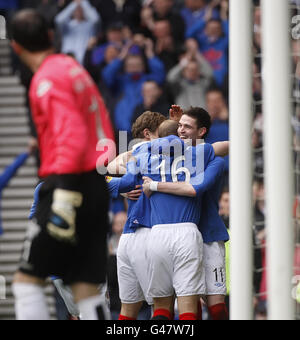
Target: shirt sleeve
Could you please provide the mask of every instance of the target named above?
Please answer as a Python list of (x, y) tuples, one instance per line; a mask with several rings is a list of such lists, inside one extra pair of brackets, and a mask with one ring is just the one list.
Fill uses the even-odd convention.
[(199, 179), (198, 177), (198, 184), (197, 182), (197, 178), (194, 178), (191, 182), (191, 183), (196, 191), (197, 195), (198, 196), (211, 189), (223, 173), (225, 166), (225, 162), (223, 158), (217, 157), (209, 163), (205, 171), (203, 176)]
[(43, 182), (41, 182), (36, 188), (34, 194), (34, 200), (30, 211), (29, 220), (32, 220), (34, 217), (36, 213), (36, 209), (39, 202), (39, 193), (41, 188), (43, 184)]
[(108, 186), (108, 189), (110, 193), (112, 198), (116, 198), (122, 193), (127, 193), (135, 189), (138, 181), (138, 175), (136, 172), (135, 162), (129, 162), (127, 166), (127, 172), (122, 178), (118, 178), (106, 177), (106, 181)]
[(72, 17), (73, 14), (77, 6), (77, 5), (75, 2), (71, 2), (67, 7), (58, 14), (55, 18), (55, 22), (59, 29), (62, 30), (66, 29), (68, 23), (71, 21)]
[(107, 176), (106, 179), (107, 186), (110, 194), (112, 198), (117, 198), (119, 195), (119, 187), (121, 179), (122, 178), (114, 178)]
[(82, 8), (84, 12), (85, 17), (90, 23), (95, 24), (99, 22), (100, 22), (100, 16), (95, 8), (87, 0), (83, 0), (81, 3)]
[(149, 70), (150, 68), (150, 74), (146, 76), (149, 80), (153, 80), (157, 82), (157, 83), (161, 85), (164, 83), (166, 76), (165, 66), (164, 65), (162, 61), (157, 57), (153, 57), (148, 60)]
[(127, 165), (127, 173), (121, 178), (119, 186), (119, 194), (122, 193), (126, 193), (131, 191), (135, 189), (138, 181), (139, 172), (136, 165), (136, 162), (129, 162)]
[(206, 144), (201, 144), (197, 146), (196, 147), (195, 151), (196, 155), (197, 164), (199, 164), (198, 168), (199, 172), (203, 172), (211, 161), (215, 158), (215, 154), (214, 149), (212, 145), (208, 143), (204, 143)]
[(123, 64), (122, 60), (117, 58), (110, 63), (105, 67), (103, 68), (102, 73), (102, 78), (106, 85), (112, 90), (114, 90), (117, 83), (120, 83), (120, 84), (118, 84), (118, 88), (116, 91), (122, 88), (121, 81), (122, 83), (122, 81), (119, 76), (118, 76)]
[(13, 163), (5, 169), (2, 175), (0, 175), (0, 190), (7, 186), (7, 185), (11, 179), (16, 173), (19, 168), (23, 165), (29, 156), (29, 154), (28, 153), (24, 153), (17, 157)]
[(191, 38), (196, 38), (198, 33), (201, 32), (203, 32), (206, 25), (206, 22), (203, 20), (199, 20), (192, 26), (188, 29), (187, 30), (185, 36), (186, 39)]

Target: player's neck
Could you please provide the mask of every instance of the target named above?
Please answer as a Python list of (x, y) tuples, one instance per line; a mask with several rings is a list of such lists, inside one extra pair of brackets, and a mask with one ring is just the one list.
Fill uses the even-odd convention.
[(34, 73), (36, 73), (39, 69), (43, 63), (46, 58), (54, 53), (54, 51), (53, 49), (49, 49), (49, 50), (41, 52), (33, 53), (29, 53), (25, 55), (23, 55), (23, 60), (31, 70)]
[(195, 139), (197, 140), (193, 140), (192, 144), (195, 148), (197, 145), (203, 144), (206, 142), (202, 139)]

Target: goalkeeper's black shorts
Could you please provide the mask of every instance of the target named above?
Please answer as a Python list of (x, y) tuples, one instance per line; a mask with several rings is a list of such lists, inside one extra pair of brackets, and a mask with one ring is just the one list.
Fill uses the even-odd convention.
[[(107, 265), (107, 246), (109, 195), (104, 177), (94, 171), (77, 176), (75, 191), (82, 194), (82, 203), (80, 207), (76, 208), (75, 233), (72, 238), (61, 238), (49, 231), (49, 221), (53, 214), (52, 210), (53, 194), (57, 184), (55, 176), (47, 178), (41, 188), (39, 194), (39, 201), (36, 212), (35, 218), (31, 221), (27, 234), (20, 266), (19, 270), (24, 273), (38, 278), (45, 279), (50, 276), (59, 276), (67, 284), (72, 284), (80, 282), (95, 284), (100, 284), (105, 283), (106, 279)], [(61, 231), (66, 230), (67, 224), (61, 223)]]

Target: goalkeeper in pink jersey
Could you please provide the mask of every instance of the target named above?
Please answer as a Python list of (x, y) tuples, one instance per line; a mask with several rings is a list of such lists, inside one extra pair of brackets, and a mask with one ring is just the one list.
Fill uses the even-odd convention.
[(96, 86), (86, 71), (73, 59), (64, 55), (54, 54), (46, 20), (35, 10), (25, 10), (16, 14), (12, 22), (12, 47), (19, 57), (34, 73), (30, 91), (30, 104), (38, 136), (41, 159), (39, 174), (44, 182), (40, 190), (36, 214), (29, 231), (19, 269), (14, 278), (13, 291), (15, 296), (17, 320), (50, 319), (42, 286), (46, 278), (52, 275), (60, 276), (66, 285), (70, 285), (84, 320), (106, 319), (110, 318), (102, 292), (106, 282), (108, 216), (109, 197), (104, 176), (99, 175), (96, 170), (97, 161), (102, 154), (96, 150), (100, 138), (113, 139), (113, 129), (104, 103)]

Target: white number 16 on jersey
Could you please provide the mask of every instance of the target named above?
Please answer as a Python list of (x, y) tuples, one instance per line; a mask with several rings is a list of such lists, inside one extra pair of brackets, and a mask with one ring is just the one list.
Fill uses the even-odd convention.
[[(183, 172), (186, 176), (186, 180), (185, 181), (189, 183), (191, 178), (191, 174), (189, 170), (190, 169), (184, 168), (186, 167), (181, 167), (177, 169), (178, 164), (183, 161), (185, 161), (185, 156), (182, 156), (175, 159), (172, 165), (171, 173), (173, 182), (178, 182), (178, 175)], [(166, 160), (162, 160), (162, 161), (160, 165), (157, 169), (158, 171), (160, 168), (161, 179), (162, 177), (162, 182), (166, 182)]]

